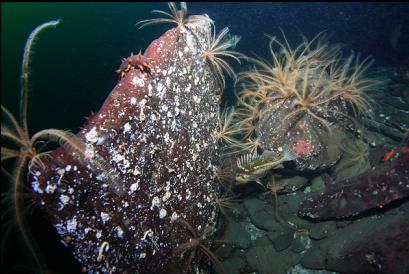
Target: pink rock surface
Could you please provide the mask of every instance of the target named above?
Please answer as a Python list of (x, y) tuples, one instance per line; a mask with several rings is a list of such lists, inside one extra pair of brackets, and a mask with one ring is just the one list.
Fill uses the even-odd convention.
[(34, 170), (31, 182), (38, 202), (43, 210), (47, 212), (50, 220), (65, 243), (73, 252), (76, 259), (91, 273), (186, 273), (199, 264), (203, 255), (192, 247), (184, 251), (183, 256), (175, 251), (179, 245), (188, 243), (193, 236), (187, 222), (199, 237), (207, 227), (214, 227), (217, 219), (217, 208), (215, 202), (218, 192), (218, 186), (214, 179), (214, 172), (218, 161), (216, 132), (218, 128), (217, 112), (218, 104), (215, 96), (216, 79), (202, 53), (211, 25), (201, 22), (189, 25), (189, 31), (184, 28), (171, 29), (149, 46), (144, 55), (145, 60), (152, 66), (151, 76), (134, 68), (118, 83), (104, 103), (99, 112), (93, 115), (77, 135), (81, 141), (81, 154), (67, 145), (52, 152), (50, 159), (45, 160), (46, 168)]

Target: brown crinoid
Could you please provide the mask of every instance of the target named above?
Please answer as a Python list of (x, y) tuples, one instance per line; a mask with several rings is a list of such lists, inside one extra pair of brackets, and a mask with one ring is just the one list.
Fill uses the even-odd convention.
[[(2, 118), (6, 121), (2, 121), (1, 130), (1, 137), (2, 141), (1, 152), (2, 173), (6, 175), (10, 184), (6, 199), (1, 202), (9, 202), (7, 206), (12, 215), (16, 228), (20, 234), (27, 251), (31, 254), (41, 273), (45, 272), (44, 267), (37, 252), (28, 227), (25, 214), (26, 209), (24, 205), (27, 201), (26, 197), (32, 198), (31, 194), (24, 183), (27, 172), (31, 173), (32, 176), (36, 176), (32, 170), (39, 172), (45, 169), (45, 163), (54, 160), (44, 149), (49, 141), (58, 143), (71, 153), (73, 157), (86, 162), (96, 169), (105, 171), (104, 162), (98, 159), (98, 155), (93, 156), (87, 155), (84, 143), (72, 133), (57, 129), (47, 129), (39, 131), (30, 137), (28, 122), (28, 114), (29, 78), (30, 78), (29, 69), (33, 43), (40, 33), (49, 28), (55, 27), (59, 22), (53, 20), (40, 25), (32, 31), (25, 45), (24, 54), (22, 64), (20, 112), (19, 120), (5, 107), (1, 105)], [(4, 161), (15, 160), (13, 171), (9, 173), (3, 165)], [(6, 229), (6, 235), (10, 232), (13, 227)], [(7, 240), (7, 237), (3, 235), (3, 241)], [(33, 184), (32, 188), (36, 189), (37, 185)]]
[(244, 58), (246, 56), (236, 51), (228, 50), (230, 48), (234, 47), (239, 40), (240, 39), (231, 39), (238, 36), (233, 36), (229, 39), (228, 35), (229, 29), (228, 27), (223, 28), (216, 36), (216, 30), (214, 24), (213, 25), (211, 37), (207, 39), (208, 43), (205, 50), (203, 51), (203, 55), (206, 57), (210, 64), (218, 79), (219, 85), (222, 90), (225, 86), (225, 82), (224, 71), (232, 78), (236, 79), (236, 75), (233, 69), (229, 63), (222, 58), (231, 58), (240, 63), (240, 58)]
[(173, 2), (168, 2), (168, 6), (170, 10), (170, 13), (159, 10), (153, 10), (152, 13), (156, 13), (160, 14), (165, 15), (165, 18), (156, 18), (143, 20), (135, 24), (139, 29), (150, 25), (168, 23), (172, 23), (177, 24), (179, 28), (181, 27), (185, 27), (186, 24), (189, 23), (200, 20), (205, 20), (211, 23), (214, 23), (210, 18), (204, 15), (195, 15), (187, 17), (187, 12), (188, 14), (186, 2), (180, 2), (180, 10), (178, 10), (176, 4)]
[[(338, 44), (331, 45), (328, 41), (329, 36), (324, 33), (319, 33), (310, 41), (303, 37), (302, 42), (295, 48), (291, 47), (284, 34), (283, 43), (275, 37), (270, 37), (269, 49), (272, 59), (272, 63), (261, 59), (249, 58), (256, 65), (252, 70), (240, 74), (239, 78), (243, 87), (239, 95), (237, 111), (239, 123), (243, 136), (247, 138), (247, 144), (252, 140), (260, 140), (260, 148), (279, 153), (285, 147), (289, 147), (300, 156), (297, 160), (297, 167), (303, 169), (314, 169), (334, 164), (339, 158), (341, 153), (338, 145), (339, 137), (343, 134), (345, 126), (351, 123), (356, 123), (362, 115), (371, 113), (372, 99), (368, 96), (369, 92), (382, 89), (382, 80), (377, 78), (369, 78), (365, 74), (373, 62), (369, 57), (360, 62), (360, 55), (351, 54), (348, 58), (342, 58), (342, 46)], [(303, 149), (300, 144), (308, 144), (308, 149)], [(256, 125), (254, 130), (252, 125)]]
[(225, 26), (216, 36), (216, 29), (213, 21), (206, 15), (195, 15), (187, 17), (187, 6), (185, 2), (180, 2), (180, 10), (178, 10), (174, 2), (168, 2), (170, 13), (158, 10), (154, 10), (151, 12), (162, 14), (166, 16), (165, 18), (156, 18), (143, 20), (135, 24), (141, 29), (146, 26), (165, 23), (173, 23), (178, 25), (178, 28), (186, 27), (186, 24), (201, 21), (207, 22), (211, 24), (212, 30), (208, 37), (206, 47), (203, 54), (208, 60), (218, 79), (221, 90), (225, 85), (225, 78), (223, 72), (234, 78), (237, 76), (229, 63), (223, 59), (227, 57), (236, 60), (239, 64), (240, 62), (239, 58), (246, 57), (242, 54), (228, 49), (236, 46), (237, 42), (241, 39), (237, 36), (228, 36), (229, 28)]
[(188, 230), (192, 237), (188, 242), (179, 244), (174, 250), (173, 253), (174, 256), (187, 256), (187, 263), (188, 269), (186, 269), (186, 273), (191, 273), (193, 272), (191, 268), (194, 259), (200, 260), (199, 256), (199, 252), (205, 255), (214, 265), (216, 267), (217, 273), (224, 273), (224, 269), (222, 264), (215, 254), (210, 250), (209, 246), (211, 243), (211, 237), (214, 232), (214, 228), (207, 226), (203, 231), (202, 235), (199, 236), (197, 232), (193, 228), (186, 220), (180, 218), (175, 221), (184, 227)]

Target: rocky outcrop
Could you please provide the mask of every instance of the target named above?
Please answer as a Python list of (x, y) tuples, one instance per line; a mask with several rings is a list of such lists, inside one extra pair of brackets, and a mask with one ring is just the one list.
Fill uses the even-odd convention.
[[(186, 223), (200, 236), (216, 223), (217, 211), (215, 200), (218, 194), (218, 187), (214, 180), (214, 170), (218, 163), (216, 132), (218, 128), (217, 112), (218, 104), (215, 96), (216, 78), (202, 53), (210, 36), (211, 25), (203, 20), (172, 29), (151, 44), (143, 56), (139, 56), (149, 67), (124, 70), (123, 77), (113, 90), (98, 113), (93, 116), (77, 135), (80, 146), (74, 149), (69, 143), (50, 153), (48, 158), (44, 160), (45, 168), (32, 169), (31, 183), (39, 204), (48, 214), (60, 236), (89, 273), (101, 272), (108, 273), (185, 273), (191, 270), (189, 258), (194, 249), (188, 249), (184, 255), (173, 253), (176, 247), (189, 241), (193, 236)], [(193, 257), (193, 268), (197, 267), (202, 254)]]
[(368, 210), (376, 208), (382, 208), (391, 202), (409, 197), (409, 159), (408, 146), (404, 146), (401, 150), (399, 157), (392, 162), (387, 162), (381, 165), (374, 170), (370, 170), (358, 176), (327, 187), (322, 193), (314, 194), (306, 198), (301, 205), (299, 209), (299, 215), (306, 216), (316, 219), (325, 219), (351, 217)]

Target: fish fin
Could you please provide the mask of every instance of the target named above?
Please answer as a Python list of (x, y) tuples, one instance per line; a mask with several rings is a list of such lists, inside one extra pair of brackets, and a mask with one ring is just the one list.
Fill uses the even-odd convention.
[(287, 147), (285, 147), (284, 150), (283, 155), (284, 153), (284, 161), (291, 161), (296, 159), (300, 156), (298, 155), (289, 148)]
[(259, 178), (258, 178), (254, 180), (256, 183), (260, 185), (264, 188), (266, 187), (264, 186)]
[(237, 160), (237, 166), (240, 168), (247, 165), (256, 160), (260, 157), (256, 154), (246, 153), (248, 154), (241, 155)]

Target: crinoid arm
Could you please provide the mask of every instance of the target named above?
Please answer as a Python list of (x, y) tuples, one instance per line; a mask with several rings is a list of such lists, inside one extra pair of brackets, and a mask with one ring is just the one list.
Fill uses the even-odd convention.
[(193, 15), (186, 18), (188, 12), (186, 2), (180, 2), (180, 10), (178, 10), (176, 4), (173, 2), (169, 2), (168, 5), (170, 13), (164, 11), (158, 10), (153, 10), (150, 12), (160, 14), (166, 16), (163, 18), (155, 18), (143, 20), (136, 23), (135, 26), (139, 29), (148, 26), (158, 24), (168, 23), (177, 24), (179, 28), (185, 25), (185, 24), (194, 22), (199, 21), (205, 21), (211, 24), (215, 23), (206, 15)]
[(61, 22), (61, 18), (57, 20), (52, 20), (44, 23), (35, 28), (30, 34), (24, 48), (24, 52), (22, 65), (21, 84), (20, 110), (20, 122), (22, 126), (26, 131), (28, 130), (27, 121), (28, 102), (29, 88), (29, 69), (30, 61), (32, 53), (32, 48), (34, 44), (36, 39), (40, 33), (46, 29), (57, 26)]
[(169, 6), (170, 13), (164, 11), (158, 10), (153, 10), (150, 12), (160, 14), (166, 16), (163, 18), (155, 18), (143, 20), (135, 24), (135, 27), (138, 27), (138, 29), (148, 26), (158, 24), (168, 23), (172, 23), (176, 24), (180, 27), (185, 25), (187, 23), (199, 20), (207, 20), (213, 22), (209, 17), (197, 15), (186, 18), (188, 12), (186, 2), (180, 2), (180, 10), (178, 10), (176, 4), (173, 2), (168, 2), (168, 8)]
[(1, 150), (1, 160), (2, 162), (6, 160), (14, 158), (18, 158), (20, 155), (20, 151), (12, 149), (6, 148), (7, 147), (2, 147)]
[(115, 191), (118, 195), (122, 195), (124, 190), (123, 182), (117, 172), (112, 169), (108, 163), (93, 147), (88, 145), (78, 137), (70, 132), (56, 129), (46, 129), (35, 134), (32, 138), (32, 142), (35, 143), (41, 139), (45, 139), (57, 142), (66, 150), (72, 154), (76, 160), (80, 161), (84, 166), (88, 166), (91, 168), (91, 172), (96, 175), (103, 175), (104, 179), (108, 182), (111, 189)]
[(26, 145), (26, 144), (23, 139), (21, 139), (19, 135), (14, 132), (13, 131), (13, 130), (8, 127), (4, 125), (1, 125), (1, 135), (2, 139), (6, 139), (12, 142), (16, 145), (21, 147), (25, 147)]
[(177, 21), (175, 19), (171, 19), (172, 15), (168, 13), (158, 10), (154, 10), (151, 12), (155, 13), (159, 13), (164, 14), (169, 17), (171, 17), (171, 18), (158, 18), (148, 19), (140, 21), (135, 24), (135, 27), (138, 27), (138, 29), (144, 28), (144, 27), (157, 24), (170, 23), (176, 23), (177, 25)]
[[(2, 105), (1, 107), (2, 115), (5, 119), (7, 124), (1, 124), (1, 136), (2, 140), (6, 140), (7, 145), (15, 146), (15, 148), (8, 148), (2, 145), (1, 162), (15, 157), (16, 160), (13, 172), (4, 174), (10, 174), (9, 179), (11, 184), (10, 189), (10, 196), (11, 206), (16, 225), (26, 248), (32, 256), (38, 268), (38, 272), (45, 273), (43, 265), (31, 236), (24, 214), (24, 205), (22, 196), (24, 185), (24, 176), (26, 173), (27, 163), (36, 156), (36, 152), (35, 148), (32, 144), (29, 136), (27, 119), (30, 75), (29, 72), (32, 56), (32, 49), (39, 34), (46, 29), (53, 27), (59, 24), (61, 20), (53, 20), (44, 23), (36, 27), (30, 34), (26, 42), (24, 49), (20, 80), (21, 86), (20, 93), (20, 122), (13, 116), (9, 110)], [(2, 166), (2, 172), (6, 170)]]
[(2, 124), (1, 127), (1, 135), (2, 137), (14, 142), (15, 144), (23, 147), (26, 146), (26, 143), (29, 139), (27, 130), (24, 130), (19, 124), (17, 120), (11, 113), (7, 108), (2, 105), (1, 106), (1, 110), (4, 115), (3, 117), (5, 117), (11, 125)]
[(235, 116), (237, 115), (234, 108), (227, 108), (219, 114), (219, 121), (220, 129), (218, 132), (216, 137), (218, 138), (221, 144), (222, 151), (223, 157), (231, 155), (247, 150), (247, 144), (243, 143), (238, 137), (243, 133), (243, 129), (239, 127), (237, 123), (235, 123)]
[(224, 268), (222, 263), (221, 262), (213, 252), (207, 247), (202, 244), (198, 246), (204, 254), (209, 258), (214, 265), (218, 274), (225, 274)]
[(240, 58), (246, 58), (245, 55), (235, 51), (226, 50), (233, 47), (236, 42), (231, 39), (227, 39), (227, 35), (229, 31), (228, 27), (223, 28), (220, 33), (216, 35), (216, 30), (213, 24), (212, 33), (208, 38), (208, 42), (207, 49), (202, 53), (206, 56), (222, 87), (225, 87), (225, 78), (223, 74), (225, 72), (236, 81), (236, 75), (233, 69), (230, 64), (226, 61), (221, 58), (227, 57), (232, 58), (240, 64)]

